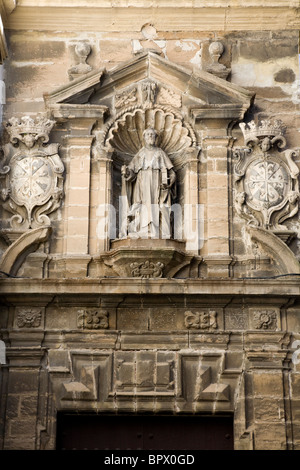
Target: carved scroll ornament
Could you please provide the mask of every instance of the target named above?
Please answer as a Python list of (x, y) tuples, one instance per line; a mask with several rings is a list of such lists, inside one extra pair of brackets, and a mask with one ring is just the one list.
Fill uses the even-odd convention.
[(217, 329), (217, 311), (208, 311), (202, 311), (198, 312), (186, 311), (184, 315), (185, 317), (185, 326), (189, 329)]
[(266, 120), (257, 125), (252, 120), (247, 127), (243, 122), (240, 126), (243, 131), (246, 147), (235, 149), (234, 154), (236, 159), (235, 170), (235, 206), (237, 213), (248, 221), (249, 225), (259, 227), (279, 233), (288, 230), (286, 226), (282, 225), (285, 220), (297, 214), (299, 207), (299, 185), (298, 180), (299, 170), (293, 159), (298, 153), (294, 150), (279, 151), (287, 145), (283, 135), (284, 129), (281, 121), (270, 122)]
[(4, 158), (3, 169), (0, 175), (2, 180), (1, 189), (1, 201), (5, 209), (13, 215), (10, 220), (11, 228), (16, 229), (27, 229), (50, 225), (50, 221), (47, 215), (57, 209), (60, 205), (63, 194), (63, 176), (64, 166), (58, 154), (58, 143), (48, 144), (49, 134), (55, 122), (41, 116), (34, 119), (28, 116), (20, 118), (12, 118), (6, 123), (5, 127), (10, 137), (10, 143), (4, 146)]

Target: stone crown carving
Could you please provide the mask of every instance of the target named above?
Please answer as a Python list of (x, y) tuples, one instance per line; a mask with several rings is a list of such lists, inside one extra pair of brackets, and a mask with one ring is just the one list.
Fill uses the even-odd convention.
[(255, 121), (252, 121), (247, 124), (245, 123), (240, 123), (239, 125), (243, 133), (244, 138), (246, 146), (253, 143), (251, 142), (257, 143), (259, 142), (259, 138), (264, 137), (272, 139), (275, 137), (282, 142), (282, 146), (285, 142), (283, 135), (285, 130), (285, 126), (283, 124), (281, 120), (274, 120), (273, 124), (270, 120), (262, 120), (260, 124), (255, 123)]
[(20, 118), (14, 118), (9, 119), (5, 126), (5, 128), (10, 137), (10, 142), (15, 145), (19, 143), (23, 143), (28, 148), (32, 148), (36, 142), (41, 139), (43, 143), (49, 142), (49, 135), (55, 123), (55, 121), (49, 119), (43, 116), (39, 115), (35, 119), (29, 116), (24, 116)]

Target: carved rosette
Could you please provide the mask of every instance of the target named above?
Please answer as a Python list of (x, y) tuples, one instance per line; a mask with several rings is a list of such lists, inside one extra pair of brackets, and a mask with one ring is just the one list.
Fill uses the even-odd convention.
[(4, 158), (3, 169), (1, 173), (3, 181), (1, 195), (3, 207), (13, 215), (10, 220), (11, 228), (22, 230), (50, 225), (50, 221), (47, 215), (59, 207), (63, 196), (63, 176), (64, 166), (58, 154), (59, 145), (55, 143), (47, 145), (49, 134), (55, 122), (39, 115), (36, 119), (26, 116), (20, 119), (12, 118), (6, 123), (5, 127), (10, 137), (10, 143), (4, 146)]
[(277, 315), (275, 311), (273, 310), (259, 310), (253, 312), (253, 317), (252, 321), (254, 329), (276, 329), (277, 327)]
[(243, 131), (246, 147), (233, 150), (236, 159), (235, 170), (235, 206), (237, 213), (248, 221), (249, 225), (260, 227), (274, 232), (278, 235), (288, 229), (281, 223), (297, 214), (299, 207), (299, 185), (298, 180), (299, 170), (293, 159), (297, 154), (295, 150), (278, 151), (287, 146), (283, 133), (284, 129), (281, 121), (276, 121), (272, 124), (268, 121), (262, 121), (260, 125), (256, 125), (253, 121), (247, 126), (243, 123), (239, 125)]
[(37, 308), (27, 308), (23, 307), (25, 308), (18, 308), (16, 314), (17, 314), (16, 319), (16, 324), (18, 328), (36, 328), (40, 326), (41, 325), (42, 311), (41, 309)]
[(89, 329), (107, 329), (109, 325), (108, 316), (108, 311), (101, 309), (93, 309), (91, 310), (84, 310), (78, 312), (77, 324), (78, 328)]

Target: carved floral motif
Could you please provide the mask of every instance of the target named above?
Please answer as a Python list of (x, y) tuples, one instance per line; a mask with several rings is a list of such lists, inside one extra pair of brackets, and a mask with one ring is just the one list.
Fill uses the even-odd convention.
[(137, 102), (137, 89), (136, 87), (128, 91), (127, 90), (115, 96), (115, 107), (116, 109), (121, 108), (124, 106), (129, 106)]
[(217, 313), (218, 312), (209, 310), (209, 311), (194, 312), (190, 311), (186, 311), (184, 315), (185, 315), (185, 325), (187, 328), (196, 329), (216, 329), (217, 327)]
[(104, 329), (108, 328), (109, 324), (108, 317), (108, 312), (102, 309), (97, 309), (95, 310), (88, 310), (80, 311), (78, 315), (77, 324), (79, 328), (90, 329)]
[(176, 108), (180, 108), (182, 104), (182, 100), (180, 95), (176, 93), (172, 90), (165, 87), (161, 87), (158, 94), (157, 99), (157, 103), (160, 104), (167, 104), (172, 106)]
[(277, 325), (277, 316), (275, 311), (267, 310), (263, 310), (261, 311), (257, 311), (253, 312), (253, 325), (255, 329), (276, 329)]
[(41, 309), (37, 308), (20, 308), (17, 312), (17, 326), (20, 328), (30, 328), (39, 327), (41, 323), (42, 312)]
[(1, 198), (4, 208), (13, 214), (10, 220), (12, 228), (24, 229), (40, 227), (44, 225), (51, 225), (47, 215), (59, 207), (63, 194), (63, 176), (64, 166), (58, 154), (59, 145), (54, 143), (46, 145), (49, 140), (49, 133), (56, 122), (39, 115), (34, 119), (28, 116), (20, 118), (12, 118), (7, 122), (5, 127), (10, 137), (10, 143), (4, 146), (4, 164), (1, 173), (3, 181), (1, 192)]

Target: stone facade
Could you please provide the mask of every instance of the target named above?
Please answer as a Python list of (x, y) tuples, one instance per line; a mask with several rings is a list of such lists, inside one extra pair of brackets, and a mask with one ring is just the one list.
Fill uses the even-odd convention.
[[(298, 2), (247, 2), (247, 8), (230, 1), (192, 2), (178, 0), (176, 9), (164, 1), (145, 8), (146, 2), (116, 2), (76, 1), (36, 3), (26, 0), (16, 6), (10, 1), (2, 2), (8, 55), (4, 62), (6, 95), (0, 164), (1, 237), (0, 278), (1, 301), (0, 320), (0, 448), (5, 449), (56, 449), (57, 412), (233, 416), (235, 450), (300, 450), (300, 373), (297, 347), (300, 343), (300, 260), (299, 189), (300, 153), (298, 28), (299, 16)], [(170, 236), (145, 237), (124, 235), (121, 200), (125, 186), (122, 171), (143, 146), (143, 131), (149, 127), (156, 129), (157, 145), (170, 159), (176, 178)]]

